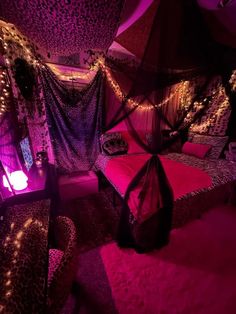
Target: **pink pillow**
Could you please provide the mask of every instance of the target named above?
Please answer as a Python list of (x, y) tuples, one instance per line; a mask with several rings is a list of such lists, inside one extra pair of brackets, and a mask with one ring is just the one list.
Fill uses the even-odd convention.
[(182, 153), (189, 155), (191, 155), (202, 159), (205, 157), (212, 147), (212, 145), (204, 144), (200, 144), (188, 142), (185, 142), (182, 148)]

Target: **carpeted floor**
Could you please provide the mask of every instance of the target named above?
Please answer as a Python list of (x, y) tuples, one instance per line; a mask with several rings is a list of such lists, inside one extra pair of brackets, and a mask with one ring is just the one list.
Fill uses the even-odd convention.
[(65, 314), (149, 314), (236, 314), (236, 208), (224, 205), (206, 212), (199, 220), (194, 221), (179, 229), (172, 230), (170, 243), (161, 250), (146, 254), (137, 254), (131, 249), (119, 249), (113, 240), (120, 211), (115, 210), (112, 205), (112, 195), (109, 190), (86, 198), (69, 202), (64, 209), (64, 213), (73, 219), (78, 229), (79, 264), (73, 292), (63, 312)]
[(112, 203), (113, 194), (111, 189), (108, 188), (98, 193), (88, 196), (84, 198), (75, 199), (64, 203), (61, 210), (60, 214), (70, 217), (74, 222), (77, 228), (78, 238), (78, 248), (80, 253), (84, 252), (113, 240), (115, 237), (116, 229), (118, 221), (119, 213), (119, 205), (115, 209)]
[(209, 211), (200, 219), (192, 222), (180, 229), (172, 231), (170, 244), (161, 250), (147, 254), (139, 255), (130, 249), (119, 249), (115, 243), (108, 244), (102, 247), (100, 251), (108, 278), (116, 308), (120, 314), (210, 314), (236, 314), (236, 208), (222, 207)]

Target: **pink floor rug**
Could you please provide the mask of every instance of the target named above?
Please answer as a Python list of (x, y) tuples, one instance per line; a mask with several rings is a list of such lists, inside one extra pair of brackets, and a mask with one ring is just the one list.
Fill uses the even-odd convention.
[(116, 307), (120, 314), (236, 314), (236, 208), (224, 206), (210, 211), (199, 220), (193, 222), (180, 229), (173, 230), (171, 234), (171, 240), (168, 246), (159, 251), (141, 255), (136, 253), (131, 249), (119, 249), (115, 243), (107, 244), (101, 248), (101, 254), (111, 288)]

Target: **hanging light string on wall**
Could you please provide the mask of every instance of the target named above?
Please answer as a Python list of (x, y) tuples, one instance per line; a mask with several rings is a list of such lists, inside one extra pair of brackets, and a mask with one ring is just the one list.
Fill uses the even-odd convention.
[(0, 116), (3, 115), (4, 112), (8, 111), (9, 108), (8, 108), (10, 92), (10, 83), (7, 74), (6, 70), (2, 70), (2, 72), (0, 68), (0, 71), (0, 108)]
[(35, 66), (40, 65), (41, 61), (39, 57), (36, 53), (36, 50), (33, 44), (17, 30), (14, 26), (10, 24), (6, 26), (2, 26), (0, 30), (0, 41), (2, 45), (4, 52), (4, 57), (6, 65), (9, 66), (14, 62), (14, 56), (16, 52), (21, 55), (21, 57), (27, 60), (27, 62)]
[[(75, 72), (71, 78), (74, 80), (78, 79), (87, 80), (91, 80), (94, 75), (98, 70), (100, 68), (106, 76), (108, 82), (119, 100), (122, 101), (126, 100), (129, 106), (133, 107), (137, 107), (142, 110), (152, 110), (155, 108), (160, 108), (170, 102), (175, 96), (179, 96), (180, 103), (182, 110), (187, 110), (191, 102), (193, 91), (191, 90), (189, 81), (181, 81), (167, 97), (157, 104), (142, 104), (130, 98), (127, 100), (126, 96), (122, 91), (120, 86), (117, 81), (113, 77), (110, 68), (106, 66), (104, 57), (100, 57), (91, 64), (86, 74), (79, 71)], [(0, 43), (2, 46), (4, 52), (4, 56), (6, 64), (9, 68), (13, 64), (15, 51), (19, 50), (22, 56), (29, 63), (35, 67), (39, 66), (44, 67), (44, 65), (40, 57), (36, 54), (36, 50), (35, 46), (14, 27), (14, 25), (6, 23), (1, 24), (5, 26), (0, 26)], [(1, 79), (3, 94), (0, 99), (0, 115), (7, 110), (6, 99), (9, 96), (8, 83), (3, 76)], [(62, 74), (54, 65), (50, 65), (51, 70), (61, 79), (68, 80), (70, 76)], [(233, 90), (236, 90), (236, 70), (234, 70), (229, 81)]]
[(84, 80), (89, 81), (92, 79), (99, 68), (99, 64), (98, 62), (94, 65), (90, 66), (90, 68), (85, 72), (87, 73), (82, 73), (80, 69), (80, 71), (73, 71), (73, 75), (71, 74), (67, 74), (69, 75), (64, 74), (63, 71), (58, 68), (55, 64), (47, 63), (48, 66), (61, 80), (66, 81), (71, 80), (69, 81), (78, 80)]
[[(112, 76), (110, 69), (105, 65), (104, 60), (100, 60), (99, 63), (101, 69), (105, 74), (108, 82), (110, 86), (114, 92), (116, 96), (120, 101), (124, 101), (126, 100), (128, 105), (133, 108), (138, 106), (138, 109), (145, 110), (152, 110), (155, 108), (160, 108), (165, 105), (172, 100), (175, 96), (180, 95), (181, 103), (188, 107), (191, 102), (191, 94), (187, 95), (187, 93), (189, 89), (189, 82), (187, 81), (181, 81), (169, 95), (168, 97), (167, 97), (157, 104), (153, 105), (154, 104), (149, 104), (145, 105), (138, 102), (130, 98), (127, 99), (125, 94), (122, 91), (119, 84), (117, 82)], [(185, 97), (185, 102), (184, 100)]]
[[(157, 104), (153, 105), (144, 105), (131, 99), (127, 100), (118, 83), (112, 76), (110, 69), (105, 65), (104, 59), (100, 59), (99, 62), (100, 67), (105, 74), (108, 82), (110, 86), (119, 100), (122, 101), (126, 100), (128, 104), (132, 107), (137, 107), (142, 110), (152, 110), (155, 108), (161, 108), (172, 100), (175, 96), (179, 97), (180, 106), (181, 110), (188, 111), (193, 99), (194, 93), (194, 89), (191, 85), (191, 81), (181, 81), (177, 86), (175, 85), (173, 91), (167, 97)], [(220, 105), (215, 112), (211, 117), (208, 122), (211, 126), (217, 118), (223, 115), (225, 111), (230, 105), (228, 96), (226, 94), (224, 86), (220, 82), (216, 88), (211, 91), (210, 95), (206, 95), (204, 99), (199, 101), (195, 101), (193, 105), (193, 111), (200, 110), (205, 106), (206, 99), (210, 97), (210, 103), (214, 102), (216, 98), (220, 100)], [(234, 72), (234, 86), (236, 91), (236, 69)], [(187, 116), (191, 115), (190, 112)]]
[[(21, 58), (27, 61), (27, 63), (35, 67), (40, 66), (44, 66), (38, 54), (37, 55), (35, 46), (25, 37), (17, 30), (13, 24), (5, 23), (7, 22), (0, 21), (0, 49), (3, 55), (6, 67), (10, 69), (10, 74), (16, 58)], [(11, 87), (10, 79), (6, 70), (5, 69), (1, 72), (0, 70), (0, 115), (1, 115), (8, 110), (9, 99)]]
[[(219, 83), (217, 87), (213, 90), (210, 96), (208, 96), (201, 101), (195, 101), (193, 105), (193, 109), (187, 114), (185, 119), (185, 123), (187, 123), (192, 120), (192, 115), (194, 115), (197, 111), (201, 110), (205, 107), (205, 103), (206, 101), (209, 105), (210, 104), (209, 108), (212, 108), (213, 104), (217, 101), (217, 105), (213, 112), (208, 116), (207, 111), (205, 116), (208, 118), (201, 120), (200, 124), (193, 124), (190, 128), (193, 132), (206, 133), (215, 122), (222, 116), (223, 116), (230, 106), (229, 98), (226, 94), (226, 93), (225, 89), (221, 83)], [(209, 98), (209, 102), (208, 103), (207, 98)]]
[(232, 91), (234, 91), (235, 93), (236, 89), (236, 70), (233, 70), (232, 74), (230, 78), (229, 82), (231, 85)]

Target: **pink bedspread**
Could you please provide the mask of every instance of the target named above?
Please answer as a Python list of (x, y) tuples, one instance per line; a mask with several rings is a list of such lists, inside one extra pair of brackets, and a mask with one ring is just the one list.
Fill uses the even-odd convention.
[[(211, 186), (212, 180), (208, 174), (202, 170), (198, 168), (186, 165), (164, 157), (165, 156), (159, 156), (173, 191), (175, 200), (191, 192), (199, 190)], [(139, 170), (151, 156), (148, 154), (141, 154), (139, 155), (125, 155), (114, 158), (108, 161), (105, 171), (107, 177), (118, 189), (122, 196), (124, 195), (129, 184)], [(138, 208), (139, 202), (138, 198), (141, 186), (138, 186), (135, 190), (131, 192), (129, 201), (128, 203), (131, 211), (135, 218), (140, 222), (146, 220), (156, 212), (158, 199), (157, 199), (155, 191), (149, 191), (141, 212)]]

